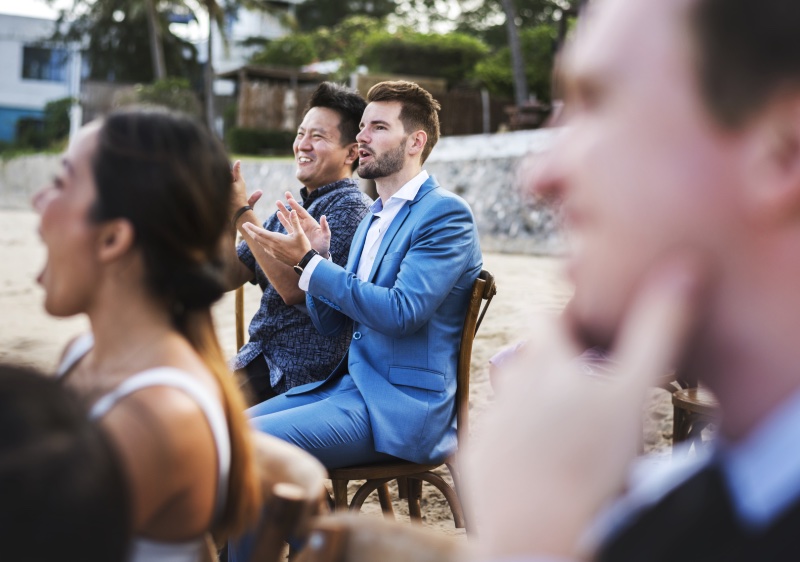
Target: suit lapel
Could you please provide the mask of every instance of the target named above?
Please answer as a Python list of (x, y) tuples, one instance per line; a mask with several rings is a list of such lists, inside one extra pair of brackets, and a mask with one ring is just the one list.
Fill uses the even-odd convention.
[(353, 273), (357, 272), (358, 265), (363, 249), (366, 237), (368, 231), (374, 215), (370, 212), (364, 218), (357, 229), (352, 239), (350, 252), (348, 262), (346, 267), (346, 271)]
[[(393, 239), (399, 231), (409, 214), (413, 205), (419, 201), (428, 193), (439, 185), (431, 175), (421, 186), (415, 198), (404, 205), (393, 220), (382, 240), (367, 280), (369, 282), (373, 282), (375, 276), (379, 265), (386, 253)], [(360, 248), (363, 248), (365, 234), (364, 238), (361, 239)]]

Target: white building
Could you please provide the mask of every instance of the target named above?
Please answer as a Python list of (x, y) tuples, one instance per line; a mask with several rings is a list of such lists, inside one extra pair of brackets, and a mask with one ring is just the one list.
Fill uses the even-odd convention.
[(46, 18), (0, 14), (0, 141), (8, 142), (15, 140), (22, 118), (42, 119), (45, 103), (70, 96), (71, 91), (77, 93), (79, 67), (79, 55), (74, 55), (62, 47), (52, 47), (42, 42), (53, 33), (54, 21)]

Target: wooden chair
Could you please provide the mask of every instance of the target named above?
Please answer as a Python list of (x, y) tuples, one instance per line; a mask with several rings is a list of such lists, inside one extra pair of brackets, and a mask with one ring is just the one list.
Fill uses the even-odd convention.
[[(421, 522), (421, 511), (420, 500), (423, 481), (430, 483), (443, 494), (452, 512), (456, 528), (465, 528), (466, 524), (462, 506), (457, 492), (460, 477), (455, 456), (451, 456), (442, 464), (420, 464), (399, 460), (395, 462), (355, 466), (329, 470), (328, 475), (332, 482), (334, 503), (337, 510), (359, 511), (367, 497), (374, 491), (378, 491), (381, 508), (387, 518), (394, 519), (388, 486), (389, 481), (397, 480), (400, 499), (407, 499), (410, 518)], [(468, 436), (470, 365), (474, 338), (492, 299), (496, 293), (494, 277), (484, 269), (474, 283), (462, 333), (457, 371), (456, 410), (459, 440)], [(347, 487), (350, 480), (367, 480), (354, 494), (352, 501), (348, 504)], [(440, 476), (433, 471), (445, 463), (455, 484), (455, 490)]]
[(702, 442), (701, 435), (702, 430), (715, 421), (719, 413), (718, 403), (713, 395), (707, 390), (701, 387), (689, 387), (675, 391), (672, 396), (674, 418), (673, 425), (673, 445), (691, 439), (696, 445)]
[(236, 345), (237, 352), (245, 345), (245, 330), (244, 307), (244, 284), (235, 289), (235, 303), (234, 301), (235, 319)]
[(444, 536), (418, 527), (356, 516), (352, 514), (338, 513), (330, 516), (319, 518), (313, 526), (307, 546), (298, 553), (297, 562), (451, 562), (460, 562), (469, 559), (464, 542), (452, 537)]
[(262, 491), (264, 502), (264, 514), (255, 533), (255, 539), (249, 560), (253, 562), (276, 562), (285, 560), (286, 543), (289, 538), (304, 539), (309, 535), (312, 518), (327, 512), (326, 492), (324, 486), (325, 471), (321, 464), (308, 454), (275, 438), (254, 432), (253, 437), (255, 448), (256, 462), (260, 470)]

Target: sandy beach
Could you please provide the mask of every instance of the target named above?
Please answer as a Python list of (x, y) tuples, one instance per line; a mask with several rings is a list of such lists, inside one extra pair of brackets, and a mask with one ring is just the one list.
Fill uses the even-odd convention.
[[(45, 260), (45, 251), (37, 233), (38, 217), (31, 211), (0, 210), (0, 361), (32, 365), (52, 373), (64, 346), (72, 337), (88, 329), (88, 323), (84, 317), (58, 319), (48, 316), (42, 308), (43, 292), (35, 280)], [(498, 292), (476, 339), (473, 352), (470, 396), (473, 427), (480, 422), (480, 415), (491, 401), (492, 393), (488, 378), (488, 359), (501, 347), (525, 337), (530, 317), (540, 311), (559, 312), (571, 295), (571, 287), (560, 277), (561, 260), (557, 258), (489, 253), (484, 256), (484, 267), (494, 274), (498, 285)], [(671, 408), (666, 392), (654, 390), (644, 429), (645, 450), (665, 451), (670, 444), (666, 439), (671, 433)], [(231, 355), (235, 352), (233, 294), (228, 294), (216, 305), (214, 310), (218, 333), (226, 354)], [(427, 524), (451, 533), (452, 521), (443, 499), (426, 488), (422, 507)], [(245, 311), (247, 319), (256, 311), (260, 294), (258, 287), (247, 287)], [(376, 512), (378, 508), (375, 500), (366, 510)], [(408, 513), (402, 506), (395, 511)]]

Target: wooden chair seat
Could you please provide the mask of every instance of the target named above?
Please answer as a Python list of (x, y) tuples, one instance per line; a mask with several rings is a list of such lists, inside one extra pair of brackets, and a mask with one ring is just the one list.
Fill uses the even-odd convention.
[(372, 478), (399, 477), (412, 475), (433, 470), (440, 466), (440, 464), (417, 464), (407, 461), (399, 460), (396, 462), (384, 463), (369, 465), (361, 465), (329, 470), (328, 473), (330, 478), (353, 480), (359, 480)]
[[(390, 481), (397, 480), (399, 498), (408, 501), (409, 516), (414, 521), (421, 521), (421, 508), (420, 501), (423, 481), (431, 484), (443, 494), (451, 510), (456, 528), (466, 528), (466, 522), (458, 493), (459, 473), (455, 456), (437, 464), (419, 464), (400, 460), (393, 462), (362, 465), (329, 470), (328, 474), (332, 482), (334, 504), (337, 510), (359, 511), (368, 496), (377, 489), (382, 511), (387, 518), (393, 519), (394, 515), (388, 485)], [(473, 342), (478, 329), (492, 299), (497, 292), (493, 276), (487, 271), (483, 270), (474, 282), (462, 332), (457, 370), (456, 412), (459, 440), (468, 435), (468, 422), (470, 367)], [(349, 503), (347, 496), (347, 485), (350, 480), (367, 480), (358, 489)], [(444, 465), (449, 469), (455, 489), (448, 484), (446, 480), (433, 471)]]

